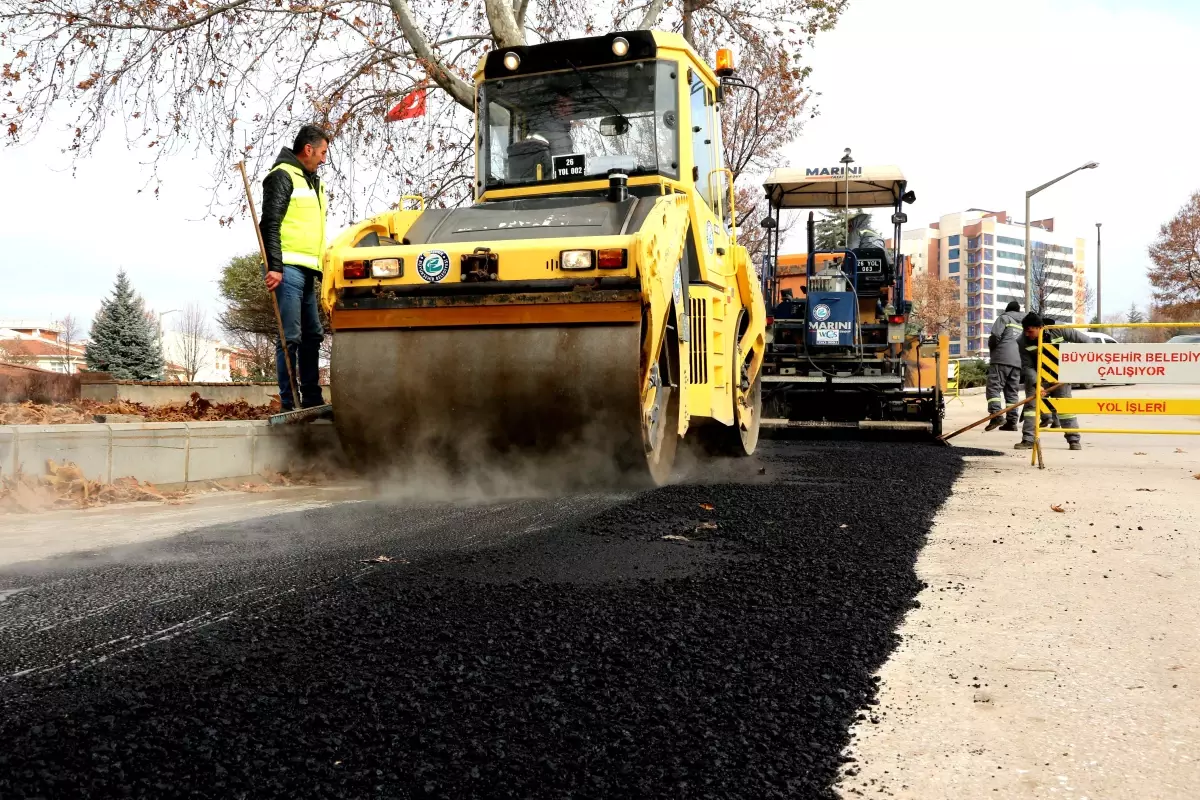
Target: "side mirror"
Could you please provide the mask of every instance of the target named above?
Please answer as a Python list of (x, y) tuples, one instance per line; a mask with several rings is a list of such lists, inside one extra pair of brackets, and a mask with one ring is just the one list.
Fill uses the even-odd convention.
[(762, 228), (770, 230), (778, 227), (778, 225), (774, 218), (770, 216), (766, 216), (768, 217), (763, 218), (760, 224)]
[(603, 117), (600, 121), (600, 134), (607, 137), (623, 135), (629, 131), (630, 127), (630, 123), (628, 119), (620, 115)]

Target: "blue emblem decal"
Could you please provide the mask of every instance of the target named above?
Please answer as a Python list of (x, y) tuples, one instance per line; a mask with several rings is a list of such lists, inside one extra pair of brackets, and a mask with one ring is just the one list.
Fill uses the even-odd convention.
[(831, 315), (831, 311), (828, 305), (822, 303), (815, 306), (813, 310), (813, 317), (815, 321), (822, 322), (828, 320)]
[(419, 276), (427, 282), (432, 283), (441, 282), (450, 272), (450, 258), (443, 250), (430, 250), (419, 255), (416, 262), (416, 269)]

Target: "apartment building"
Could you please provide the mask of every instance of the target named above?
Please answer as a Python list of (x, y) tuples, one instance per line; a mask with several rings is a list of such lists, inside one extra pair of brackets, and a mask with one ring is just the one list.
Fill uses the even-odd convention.
[[(914, 275), (927, 273), (951, 280), (960, 286), (960, 298), (965, 309), (960, 338), (950, 341), (950, 354), (954, 357), (987, 355), (987, 336), (996, 317), (1011, 300), (1017, 300), (1025, 311), (1024, 222), (1010, 219), (1007, 213), (971, 209), (945, 215), (927, 227), (903, 232), (900, 251), (912, 259)], [(1038, 284), (1043, 285), (1046, 302), (1042, 313), (1063, 322), (1085, 323), (1084, 239), (1056, 230), (1053, 218), (1031, 222), (1032, 255), (1035, 278), (1035, 304)]]

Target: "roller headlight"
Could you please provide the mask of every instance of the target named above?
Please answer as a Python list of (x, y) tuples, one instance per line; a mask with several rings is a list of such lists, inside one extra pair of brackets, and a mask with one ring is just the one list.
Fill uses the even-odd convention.
[(373, 278), (392, 278), (402, 276), (402, 260), (397, 258), (384, 258), (382, 259), (374, 259), (370, 262), (371, 266), (371, 274)]
[(593, 253), (591, 250), (568, 250), (561, 252), (560, 257), (561, 269), (566, 270), (581, 270), (592, 269), (594, 264)]
[(521, 60), (518, 54), (514, 52), (507, 52), (503, 58), (503, 63), (506, 68), (511, 71), (514, 71), (518, 69)]

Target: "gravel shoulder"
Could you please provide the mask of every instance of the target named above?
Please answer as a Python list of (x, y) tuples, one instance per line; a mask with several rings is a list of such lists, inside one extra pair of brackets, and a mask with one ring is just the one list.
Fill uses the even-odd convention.
[[(965, 471), (939, 514), (916, 568), (927, 587), (899, 630), (903, 643), (881, 671), (879, 724), (857, 726), (854, 756), (840, 788), (843, 798), (862, 795), (904, 798), (1149, 798), (1176, 800), (1195, 797), (1200, 778), (1200, 485), (1200, 437), (1084, 435), (1085, 451), (1069, 454), (1060, 435), (1046, 439), (1047, 471), (1029, 468), (1029, 453), (1012, 453), (1013, 434), (972, 432), (955, 440), (968, 447), (990, 445), (1006, 452), (997, 457), (966, 456)], [(1178, 387), (1123, 387), (1082, 391), (1077, 396), (1187, 395)], [(984, 415), (982, 397), (951, 403), (951, 429)], [(1200, 429), (1200, 420), (1176, 417), (1141, 424)], [(1085, 428), (1103, 417), (1080, 418)]]

